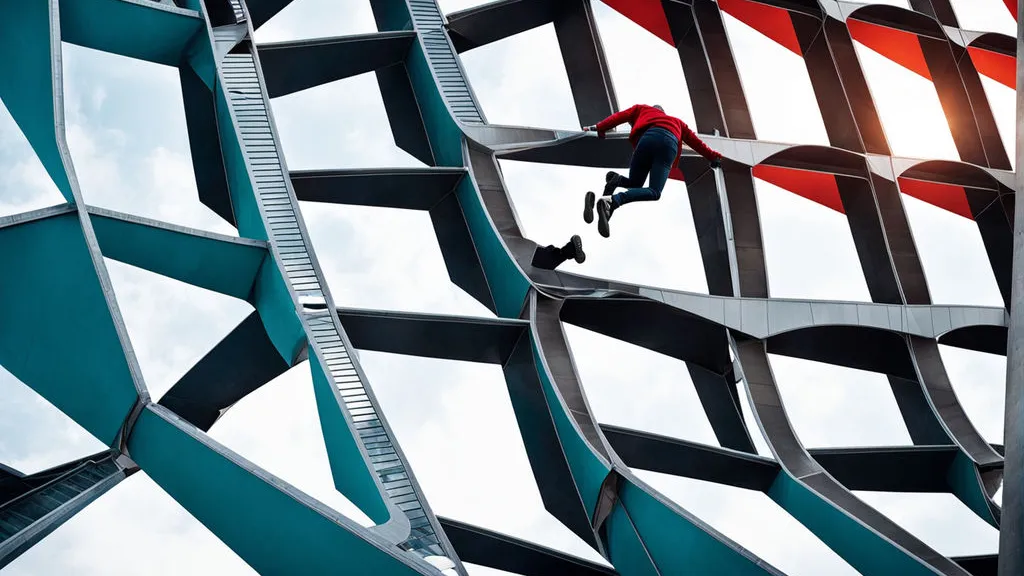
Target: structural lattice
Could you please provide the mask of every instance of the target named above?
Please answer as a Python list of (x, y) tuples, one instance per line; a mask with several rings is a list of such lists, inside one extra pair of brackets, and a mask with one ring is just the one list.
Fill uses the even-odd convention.
[[(862, 574), (994, 574), (996, 557), (947, 558), (853, 495), (852, 490), (952, 493), (983, 520), (999, 527), (1001, 510), (992, 499), (1002, 480), (1003, 450), (984, 441), (958, 402), (937, 349), (939, 343), (1005, 355), (1008, 308), (933, 306), (900, 194), (911, 195), (976, 222), (1005, 302), (1010, 296), (1014, 178), (978, 74), (1014, 88), (1016, 40), (997, 34), (961, 30), (948, 0), (911, 0), (912, 9), (827, 0), (603, 0), (678, 51), (698, 130), (725, 157), (720, 177), (710, 176), (706, 162), (687, 149), (673, 177), (686, 181), (710, 295), (637, 286), (531, 267), (536, 244), (522, 235), (497, 159), (615, 168), (627, 165), (631, 149), (623, 133), (598, 140), (582, 133), (488, 124), (460, 63), (460, 53), (548, 23), (554, 26), (581, 125), (592, 124), (619, 109), (589, 0), (503, 0), (444, 16), (434, 0), (370, 0), (379, 33), (260, 45), (252, 34), (291, 0), (1, 0), (0, 97), (68, 203), (0, 219), (0, 364), (111, 448), (105, 452), (36, 474), (0, 470), (0, 565), (5, 565), (129, 474), (141, 469), (253, 568), (264, 574), (466, 574), (463, 561), (523, 574), (775, 574), (779, 571), (642, 482), (631, 471), (637, 468), (763, 491)], [(608, 560), (614, 570), (465, 523), (434, 516), (382, 412), (352, 348), (500, 364), (545, 509)], [(178, 68), (200, 201), (238, 229), (237, 239), (84, 205), (66, 142), (61, 71), (61, 41)], [(428, 211), (452, 282), (496, 313), (492, 320), (338, 308), (329, 291), (298, 207), (301, 200)], [(685, 361), (721, 448), (599, 424), (588, 407), (561, 323), (571, 323)], [(256, 309), (156, 402), (146, 390), (102, 260), (106, 257), (249, 302)], [(214, 442), (205, 434), (228, 408), (291, 367), (307, 361), (335, 486), (376, 523), (366, 529)], [(270, 108), (271, 99), (372, 70), (377, 76), (396, 143), (430, 168), (289, 172)], [(872, 300), (871, 304), (770, 299), (753, 178), (760, 178), (846, 215)], [(886, 374), (914, 443), (913, 447), (805, 450), (787, 416), (767, 357), (770, 352)], [(723, 22), (731, 14), (804, 59), (831, 146), (796, 146), (758, 141)], [(934, 83), (961, 161), (924, 161), (893, 156), (854, 49), (854, 39)], [(747, 393), (759, 431), (744, 425), (739, 389)], [(758, 456), (751, 437), (763, 433), (774, 458)]]

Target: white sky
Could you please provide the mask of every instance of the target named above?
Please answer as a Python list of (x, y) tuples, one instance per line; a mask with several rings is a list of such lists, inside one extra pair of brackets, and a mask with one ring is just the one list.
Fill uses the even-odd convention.
[[(544, 511), (517, 428), (500, 367), (361, 352), (362, 364), (435, 511), (598, 561), (595, 553)], [(176, 70), (64, 45), (64, 64), (70, 148), (87, 203), (233, 235), (237, 233), (197, 201)], [(527, 236), (543, 243), (562, 243), (570, 233), (582, 234), (589, 260), (564, 269), (638, 283), (707, 293), (707, 288), (684, 184), (671, 181), (659, 203), (636, 204), (617, 215), (612, 239), (603, 239), (578, 220), (581, 194), (603, 183), (603, 170), (502, 161), (501, 166)], [(6, 568), (11, 574), (252, 574), (251, 569), (140, 472), (92, 505)], [(491, 312), (451, 284), (426, 213), (304, 203), (304, 215), (336, 302), (345, 306), (489, 316)], [(717, 445), (683, 363), (576, 327), (565, 327), (587, 396), (598, 420)], [(148, 387), (157, 398), (252, 309), (248, 304), (108, 260), (113, 285)], [(421, 165), (394, 145), (375, 78), (370, 73), (275, 100), (274, 111), (290, 169)], [(301, 364), (234, 407), (212, 431), (214, 438), (341, 512), (363, 522), (361, 513), (334, 490), (316, 418), (308, 366)], [(772, 296), (868, 300), (867, 289), (844, 216), (764, 182), (756, 181)], [(808, 447), (900, 445), (910, 440), (884, 376), (772, 355), (771, 362), (793, 424)], [(491, 122), (574, 129), (579, 126), (551, 25), (464, 54), (469, 77)], [(639, 477), (749, 549), (791, 574), (856, 573), (812, 534), (761, 493), (642, 472)], [(824, 128), (801, 60), (727, 15), (725, 20), (760, 139), (825, 144)], [(936, 303), (1002, 305), (978, 231), (972, 222), (903, 196)], [(689, 123), (694, 118), (676, 51), (597, 1), (595, 9), (620, 105), (658, 102)], [(956, 158), (933, 86), (858, 44), (857, 48), (891, 145), (899, 155)], [(102, 448), (88, 434), (1, 369), (0, 461), (29, 473)], [(994, 553), (998, 535), (950, 495), (857, 494), (944, 554)], [(1001, 443), (1005, 359), (1000, 357), (941, 346), (943, 359), (964, 408), (987, 440)], [(366, 0), (296, 0), (256, 34), (261, 42), (372, 32), (376, 29)], [(0, 216), (63, 202), (5, 110), (0, 105)], [(964, 27), (1014, 33), (1014, 24), (1000, 0), (953, 0)], [(1014, 91), (983, 78), (1004, 142), (1013, 140)], [(440, 0), (446, 13), (482, 3), (474, 0)], [(745, 405), (745, 415), (761, 454), (769, 454)], [(472, 566), (474, 576), (498, 573)]]

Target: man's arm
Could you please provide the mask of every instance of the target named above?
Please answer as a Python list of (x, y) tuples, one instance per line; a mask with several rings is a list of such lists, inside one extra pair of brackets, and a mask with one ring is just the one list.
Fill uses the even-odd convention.
[(616, 113), (603, 120), (594, 126), (584, 128), (585, 131), (595, 131), (600, 135), (624, 123), (630, 122), (631, 124), (634, 121), (638, 111), (638, 106), (635, 105), (627, 109)]
[(711, 162), (715, 162), (721, 159), (722, 155), (716, 151), (712, 149), (697, 136), (689, 127), (683, 124), (682, 139), (688, 146)]

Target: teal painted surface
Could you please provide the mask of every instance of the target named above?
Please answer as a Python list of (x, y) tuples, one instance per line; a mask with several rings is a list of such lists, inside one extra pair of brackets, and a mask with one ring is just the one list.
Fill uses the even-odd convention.
[(954, 495), (970, 509), (981, 518), (997, 529), (999, 528), (999, 523), (994, 516), (990, 507), (988, 497), (984, 490), (979, 473), (973, 461), (962, 452), (958, 452), (951, 467), (947, 472), (947, 481)]
[(309, 362), (312, 373), (312, 377), (319, 418), (334, 481), (335, 487), (376, 523), (383, 524), (389, 520), (390, 514), (376, 482), (374, 473), (363, 458), (353, 431), (345, 420), (340, 398), (331, 379), (327, 376), (316, 357), (312, 357)]
[(176, 67), (181, 64), (190, 40), (206, 24), (197, 12), (169, 7), (153, 2), (134, 3), (121, 0), (60, 0), (61, 39), (69, 43), (133, 58)]
[(0, 229), (0, 269), (5, 273), (0, 288), (0, 364), (105, 444), (112, 443), (137, 397), (134, 382), (84, 238), (77, 212), (6, 228)]
[(185, 432), (171, 421), (165, 410), (152, 405), (143, 411), (129, 440), (129, 448), (133, 458), (155, 482), (260, 574), (351, 574), (389, 576), (418, 574), (415, 570), (356, 534), (366, 532), (352, 522), (349, 527), (342, 526), (300, 502), (212, 449), (213, 442), (194, 429), (202, 441)]
[(50, 177), (67, 201), (73, 202), (74, 198), (69, 179), (57, 144), (54, 96), (54, 73), (52, 67), (49, 1), (0, 0), (3, 16), (0, 20), (0, 98), (33, 148)]
[(263, 248), (178, 232), (114, 218), (93, 215), (91, 219), (102, 253), (106, 257), (216, 292), (241, 299), (248, 299), (263, 260), (268, 257), (268, 252)]
[(601, 485), (611, 469), (601, 461), (574, 426), (565, 406), (559, 399), (557, 392), (543, 366), (535, 338), (531, 334), (531, 341), (534, 357), (545, 398), (575, 483), (586, 508), (588, 516), (592, 519)]
[(374, 0), (373, 5), (374, 12), (378, 25), (378, 30), (383, 31), (387, 31), (408, 30), (412, 28), (411, 14), (406, 0)]
[(706, 574), (761, 575), (770, 573), (753, 559), (746, 556), (709, 534), (685, 517), (680, 515), (639, 486), (626, 482), (620, 488), (620, 502), (628, 511), (634, 526), (645, 544), (649, 554), (664, 574)]
[[(606, 520), (605, 526), (606, 536), (606, 546), (610, 561), (621, 576), (659, 576), (659, 571), (653, 564), (651, 559), (645, 550), (625, 510), (620, 505), (616, 505), (612, 512)], [(688, 570), (679, 574), (701, 573)], [(716, 572), (724, 574), (727, 572)]]
[(474, 181), (464, 177), (456, 189), (460, 204), (483, 268), (498, 315), (507, 318), (518, 318), (522, 310), (530, 285), (529, 280), (518, 267), (501, 240), (486, 212)]
[(214, 93), (217, 80), (217, 72), (216, 65), (213, 53), (213, 46), (212, 41), (207, 34), (197, 34), (187, 48), (187, 52), (185, 58), (187, 65), (192, 68), (211, 92)]
[(435, 81), (421, 44), (417, 41), (412, 43), (406, 64), (407, 69), (420, 109), (429, 139), (434, 152), (436, 162), (441, 166), (460, 167), (464, 165), (462, 150), (463, 134), (447, 107)]
[(218, 128), (230, 195), (237, 225), (240, 236), (266, 241), (268, 237), (256, 199), (254, 188), (247, 169), (241, 145), (233, 124), (223, 87), (218, 83), (216, 90), (216, 101)]
[[(529, 286), (529, 282), (502, 243), (499, 234), (488, 217), (475, 183), (471, 178), (462, 178), (456, 190), (462, 210), (465, 217), (495, 304), (497, 315), (508, 318), (517, 318), (521, 312)], [(444, 166), (460, 167), (464, 166), (463, 147), (463, 134), (449, 112), (437, 87), (420, 44), (416, 42), (412, 46), (407, 66), (437, 161)]]
[(933, 575), (932, 570), (874, 532), (820, 497), (814, 492), (783, 472), (779, 474), (767, 494), (858, 571), (866, 575)]
[(306, 335), (298, 316), (286, 283), (273, 259), (268, 257), (263, 262), (257, 275), (250, 302), (258, 311), (268, 336), (275, 347), (289, 365), (293, 365), (297, 357), (306, 344)]

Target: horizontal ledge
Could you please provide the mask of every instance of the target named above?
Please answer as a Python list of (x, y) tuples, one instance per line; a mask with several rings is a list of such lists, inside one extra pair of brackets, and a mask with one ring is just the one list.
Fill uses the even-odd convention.
[(338, 316), (354, 347), (358, 349), (450, 360), (498, 364), (503, 364), (509, 359), (516, 344), (529, 328), (528, 321), (420, 313), (343, 308), (337, 308)]
[(562, 576), (613, 576), (618, 574), (614, 569), (553, 549), (479, 527), (443, 517), (437, 518), (456, 551), (462, 560), (496, 569), (529, 576), (545, 576), (551, 574), (558, 574)]
[(108, 218), (128, 223), (141, 225), (169, 232), (178, 233), (196, 237), (249, 247), (267, 249), (269, 245), (263, 241), (247, 238), (237, 237), (174, 224), (149, 218), (93, 206), (86, 206), (87, 212), (92, 216)]
[(375, 168), (365, 169), (290, 171), (290, 177), (297, 199), (301, 201), (419, 210), (429, 210), (435, 206), (455, 188), (467, 173), (465, 168)]
[(404, 62), (416, 36), (415, 31), (396, 31), (356, 35), (262, 44), (257, 47), (269, 98), (276, 98), (339, 80), (373, 71)]

